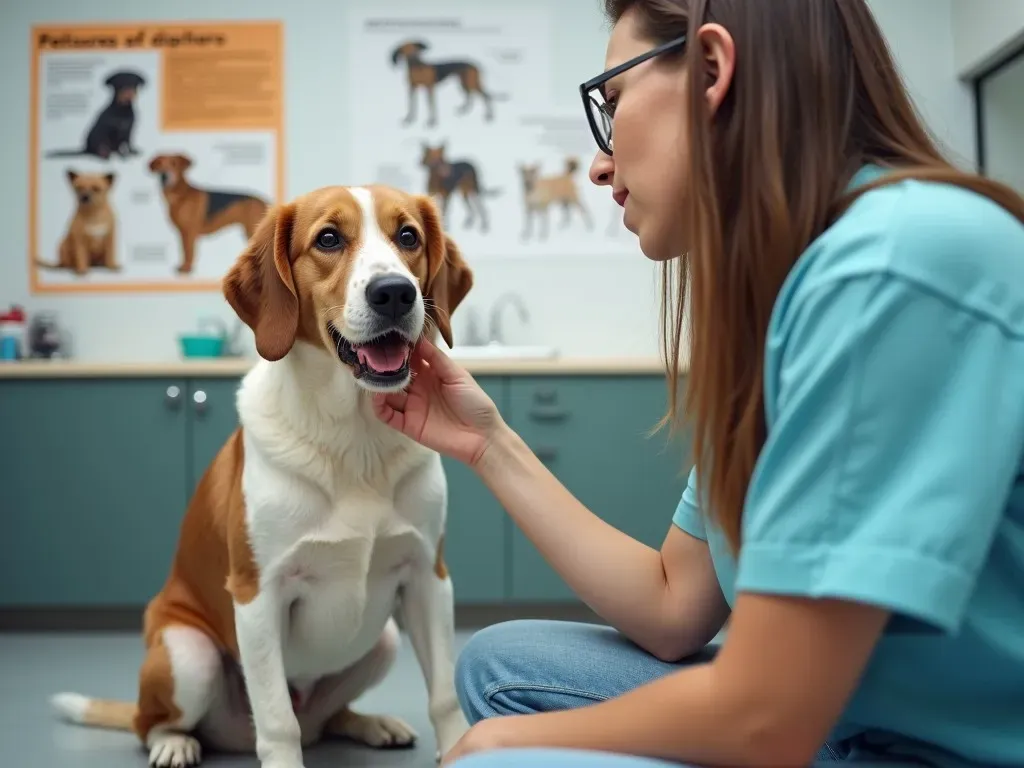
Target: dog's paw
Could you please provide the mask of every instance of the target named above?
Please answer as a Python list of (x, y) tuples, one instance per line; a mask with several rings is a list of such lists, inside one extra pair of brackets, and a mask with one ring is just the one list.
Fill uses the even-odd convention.
[(177, 733), (153, 734), (149, 740), (150, 744), (149, 765), (153, 768), (191, 768), (200, 764), (201, 758), (201, 748), (199, 742), (189, 735)]
[(413, 745), (419, 736), (413, 728), (400, 719), (384, 715), (365, 715), (348, 710), (338, 715), (332, 725), (332, 730), (335, 735), (345, 738), (379, 749), (408, 747)]

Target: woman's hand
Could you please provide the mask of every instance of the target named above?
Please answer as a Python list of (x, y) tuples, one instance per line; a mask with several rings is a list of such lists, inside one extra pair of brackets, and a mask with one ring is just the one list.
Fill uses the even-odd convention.
[(425, 446), (472, 466), (480, 459), (493, 437), (504, 424), (494, 403), (466, 371), (449, 358), (429, 340), (421, 339), (413, 350), (411, 359), (412, 381), (405, 392), (374, 396), (375, 413), (382, 421)]
[(448, 753), (442, 757), (440, 768), (452, 768), (457, 761), (472, 754), (502, 748), (518, 746), (517, 727), (523, 726), (529, 716), (513, 715), (482, 720), (469, 729)]

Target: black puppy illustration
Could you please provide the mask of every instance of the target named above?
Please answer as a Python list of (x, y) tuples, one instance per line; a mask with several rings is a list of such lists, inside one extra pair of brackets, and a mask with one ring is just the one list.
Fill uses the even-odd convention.
[(138, 89), (147, 83), (143, 76), (133, 71), (115, 71), (104, 82), (112, 91), (111, 100), (98, 115), (86, 136), (84, 147), (76, 150), (58, 150), (47, 153), (46, 157), (73, 157), (90, 155), (108, 160), (114, 153), (124, 157), (139, 154), (139, 150), (132, 146), (131, 139), (135, 121), (134, 103)]

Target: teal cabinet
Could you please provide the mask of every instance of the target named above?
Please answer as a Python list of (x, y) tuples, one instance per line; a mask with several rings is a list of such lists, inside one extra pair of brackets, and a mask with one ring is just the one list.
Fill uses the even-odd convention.
[(231, 434), (239, 426), (235, 398), (240, 382), (237, 378), (196, 378), (189, 381), (187, 401), (185, 405), (191, 415), (188, 421), (188, 454), (187, 461), (189, 468), (188, 488), (190, 496), (215, 457)]
[(4, 437), (0, 465), (0, 519), (4, 523), (0, 544), (0, 607), (142, 606), (162, 585), (171, 561), (186, 498), (186, 415), (184, 407), (186, 381), (178, 379), (17, 379), (0, 382), (0, 433)]
[[(452, 579), (456, 602), (461, 604), (484, 603), (493, 604), (503, 602), (507, 598), (510, 565), (508, 547), (511, 522), (495, 498), (473, 471), (462, 464), (445, 458), (443, 462), (447, 475), (449, 503), (446, 529), (445, 560)], [(508, 379), (500, 377), (479, 377), (477, 381), (502, 411), (507, 407)]]
[[(660, 376), (582, 376), (568, 378), (532, 377), (511, 379), (508, 418), (513, 427), (547, 466), (586, 507), (610, 524), (654, 548), (660, 548), (686, 480), (687, 458), (681, 441), (668, 442), (667, 430), (649, 436), (666, 409), (666, 385)], [(532, 602), (573, 600), (573, 593), (517, 526), (511, 532), (511, 575), (510, 596), (512, 600)]]
[[(197, 483), (238, 423), (235, 401), (239, 377), (151, 377), (0, 379), (0, 513), (5, 533), (0, 539), (0, 608), (53, 607), (142, 607), (163, 584), (177, 543), (180, 523)], [(655, 548), (661, 544), (685, 481), (687, 458), (680, 442), (668, 446), (665, 434), (646, 435), (662, 415), (666, 400), (663, 379), (656, 375), (489, 375), (477, 377), (510, 424), (586, 506), (616, 527)], [(574, 596), (470, 468), (445, 458), (449, 495), (445, 556), (458, 605), (573, 601)]]

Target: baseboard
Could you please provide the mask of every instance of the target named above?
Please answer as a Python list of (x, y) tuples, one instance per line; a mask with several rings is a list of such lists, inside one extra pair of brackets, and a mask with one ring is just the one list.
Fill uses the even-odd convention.
[[(137, 606), (91, 608), (63, 607), (0, 608), (0, 632), (140, 632), (142, 625), (143, 608)], [(507, 621), (522, 619), (549, 619), (605, 623), (586, 607), (578, 602), (553, 603), (509, 603), (456, 605), (455, 626), (460, 629), (473, 629)]]

